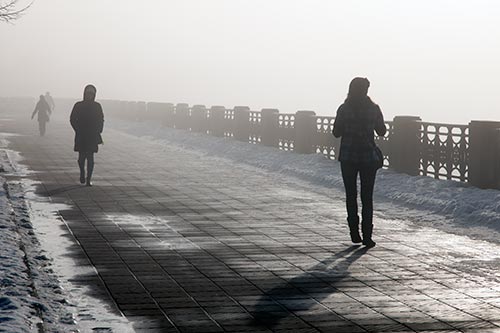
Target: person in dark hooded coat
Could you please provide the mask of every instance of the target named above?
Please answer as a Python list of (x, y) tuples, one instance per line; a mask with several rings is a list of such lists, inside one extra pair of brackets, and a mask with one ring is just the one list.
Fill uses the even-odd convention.
[(35, 115), (35, 114), (39, 113), (37, 119), (39, 123), (39, 128), (40, 136), (44, 136), (46, 131), (46, 124), (49, 120), (49, 116), (51, 113), (51, 109), (49, 105), (46, 101), (43, 95), (40, 95), (39, 100), (36, 105), (35, 109), (32, 114), (31, 119), (33, 119)]
[[(88, 186), (92, 185), (91, 180), (94, 167), (94, 153), (98, 153), (98, 145), (102, 143), (102, 139), (101, 134), (103, 130), (104, 118), (101, 105), (95, 101), (96, 93), (96, 88), (92, 85), (87, 85), (84, 90), (84, 94), (83, 101), (80, 101), (75, 104), (71, 113), (70, 122), (75, 132), (74, 151), (79, 152), (78, 163), (80, 170), (80, 183)], [(85, 176), (85, 162), (87, 162), (87, 172)]]

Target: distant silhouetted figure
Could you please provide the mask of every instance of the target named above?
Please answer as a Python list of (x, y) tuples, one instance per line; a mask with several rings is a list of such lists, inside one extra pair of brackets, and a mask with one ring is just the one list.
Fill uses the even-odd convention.
[[(377, 169), (383, 165), (383, 157), (374, 140), (374, 131), (379, 135), (384, 135), (386, 131), (383, 115), (379, 106), (366, 95), (370, 84), (367, 78), (354, 78), (350, 83), (348, 95), (345, 101), (338, 109), (334, 125), (333, 134), (336, 138), (342, 136), (339, 155), (343, 180), (346, 192), (347, 219), (350, 230), (351, 239), (353, 243), (362, 243), (370, 248), (376, 245), (372, 239), (373, 221), (373, 192)], [(359, 221), (357, 199), (357, 179), (359, 173), (361, 184), (362, 218), (362, 228), (363, 240), (359, 233)]]
[(50, 92), (46, 92), (44, 98), (45, 96), (45, 99), (50, 108), (50, 109), (52, 112), (55, 108), (55, 103), (51, 95), (50, 96)]
[[(76, 103), (73, 108), (70, 118), (70, 122), (75, 132), (75, 140), (74, 151), (79, 152), (78, 163), (80, 170), (80, 183), (92, 186), (91, 179), (94, 167), (94, 155), (98, 150), (98, 144), (102, 143), (101, 133), (103, 132), (104, 118), (101, 105), (95, 101), (96, 93), (96, 88), (92, 85), (87, 85), (84, 90), (84, 95), (83, 100)], [(85, 161), (87, 161), (87, 172), (85, 178)]]
[(49, 117), (51, 113), (51, 110), (49, 105), (46, 101), (43, 95), (40, 95), (39, 99), (31, 116), (32, 120), (37, 113), (38, 113), (38, 117), (39, 129), (40, 136), (44, 136), (46, 131), (46, 124), (49, 120)]

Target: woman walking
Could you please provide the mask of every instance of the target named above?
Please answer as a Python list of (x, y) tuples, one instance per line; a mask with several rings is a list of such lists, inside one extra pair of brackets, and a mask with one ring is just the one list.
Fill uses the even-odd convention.
[[(342, 175), (346, 193), (347, 220), (349, 226), (352, 243), (362, 243), (368, 247), (372, 247), (376, 244), (372, 239), (373, 221), (373, 195), (376, 173), (383, 163), (383, 157), (374, 140), (374, 131), (382, 137), (386, 132), (383, 116), (379, 106), (373, 102), (367, 94), (370, 83), (368, 79), (356, 77), (351, 81), (347, 98), (343, 104), (338, 109), (334, 124), (333, 135), (341, 138), (339, 157)], [(360, 178), (361, 186), (362, 217), (361, 226), (363, 238), (359, 235), (359, 221), (357, 199), (357, 183), (358, 173)]]
[(38, 112), (38, 116), (39, 130), (40, 136), (44, 136), (46, 131), (46, 124), (49, 120), (49, 116), (51, 113), (51, 109), (49, 105), (46, 101), (43, 95), (40, 95), (39, 100), (37, 103), (35, 108), (32, 114), (31, 119), (33, 119), (36, 113), (37, 114)]
[[(96, 93), (96, 88), (92, 85), (87, 85), (84, 90), (84, 95), (83, 100), (76, 103), (73, 108), (70, 118), (70, 122), (75, 132), (75, 138), (74, 151), (79, 152), (78, 163), (80, 170), (80, 183), (88, 186), (92, 186), (91, 180), (94, 167), (94, 153), (98, 152), (98, 144), (102, 143), (101, 134), (103, 130), (104, 118), (101, 105), (95, 101)], [(87, 172), (85, 176), (85, 161), (87, 165)]]

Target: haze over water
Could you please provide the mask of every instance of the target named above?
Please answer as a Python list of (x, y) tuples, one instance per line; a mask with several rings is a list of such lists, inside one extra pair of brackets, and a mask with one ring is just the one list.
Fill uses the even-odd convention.
[(2, 48), (0, 67), (0, 96), (36, 96), (49, 90), (56, 97), (80, 97), (85, 84), (93, 83), (97, 86), (99, 98), (231, 106), (248, 105), (254, 110), (266, 107), (276, 107), (282, 111), (313, 110), (320, 114), (333, 115), (345, 97), (349, 81), (356, 76), (368, 77), (372, 83), (370, 94), (381, 107), (387, 120), (396, 115), (420, 115), (423, 120), (456, 123), (465, 123), (472, 119), (500, 120), (500, 95), (498, 91), (500, 72), (500, 2), (493, 0), (423, 0), (419, 1), (381, 0), (362, 1), (286, 0), (167, 0), (132, 1), (128, 0), (36, 0), (26, 15), (12, 25), (0, 24), (0, 44)]

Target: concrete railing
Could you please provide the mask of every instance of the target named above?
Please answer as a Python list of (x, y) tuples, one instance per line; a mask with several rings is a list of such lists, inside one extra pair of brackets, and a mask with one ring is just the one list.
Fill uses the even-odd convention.
[[(320, 153), (331, 159), (337, 158), (340, 141), (332, 136), (334, 117), (318, 116), (312, 111), (299, 111), (295, 113), (281, 113), (276, 109), (263, 109), (259, 111), (252, 111), (249, 107), (239, 106), (229, 109), (222, 106), (213, 106), (208, 108), (203, 105), (190, 106), (186, 104), (132, 102), (128, 101), (101, 100), (106, 117), (114, 117), (134, 121), (151, 121), (160, 123), (164, 126), (221, 137), (228, 137), (239, 141), (268, 146), (303, 154)], [(424, 122), (419, 117), (409, 116), (397, 116), (391, 121), (386, 122), (387, 132), (384, 137), (377, 137), (376, 141), (384, 154), (384, 166), (399, 172), (411, 175), (421, 175), (464, 182), (482, 188), (500, 189), (500, 122), (488, 121), (472, 121), (467, 125), (460, 125)]]
[[(418, 116), (397, 116), (391, 121), (386, 121), (387, 135), (375, 139), (385, 156), (384, 166), (399, 172), (411, 175), (422, 175), (465, 182), (477, 187), (500, 189), (500, 122), (484, 121), (473, 121), (468, 125), (459, 125), (423, 122)], [(332, 136), (334, 117), (318, 116), (312, 111), (300, 111), (288, 114), (281, 113), (276, 109), (263, 109), (259, 111), (252, 111), (249, 107), (239, 106), (229, 109), (222, 106), (213, 106), (208, 108), (203, 105), (195, 105), (191, 107), (185, 104), (103, 101), (104, 108), (108, 114), (130, 120), (147, 120), (160, 122), (165, 126), (198, 132), (221, 137), (229, 137), (240, 141), (268, 146), (303, 154), (320, 153), (331, 159), (337, 158), (340, 141)]]

